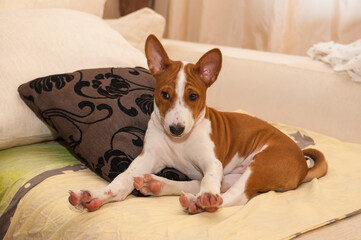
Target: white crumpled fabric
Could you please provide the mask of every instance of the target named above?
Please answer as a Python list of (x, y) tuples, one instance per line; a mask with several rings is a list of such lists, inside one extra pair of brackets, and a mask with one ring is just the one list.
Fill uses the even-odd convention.
[(314, 59), (327, 63), (331, 65), (335, 71), (347, 71), (352, 80), (357, 82), (361, 82), (361, 39), (347, 45), (337, 43), (332, 41), (330, 42), (324, 42), (316, 44), (307, 51), (307, 54)]

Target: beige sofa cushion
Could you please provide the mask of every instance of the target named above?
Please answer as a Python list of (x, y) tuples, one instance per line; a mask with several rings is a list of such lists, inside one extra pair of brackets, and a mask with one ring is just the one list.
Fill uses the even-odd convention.
[(165, 19), (160, 15), (148, 8), (144, 8), (139, 10), (118, 19), (105, 20), (110, 26), (121, 34), (131, 45), (144, 52), (144, 45), (147, 37), (151, 34), (156, 35), (160, 40), (163, 36), (165, 25)]
[(100, 17), (104, 16), (103, 15), (104, 7), (106, 0), (68, 0), (64, 1), (60, 0), (0, 0), (0, 10), (6, 10), (29, 9), (52, 8), (63, 8), (76, 10), (85, 12), (96, 15)]
[[(218, 79), (208, 92), (207, 100), (209, 105), (221, 110), (231, 111), (241, 108), (265, 120), (280, 122), (313, 130), (347, 141), (361, 143), (361, 84), (351, 81), (346, 72), (336, 73), (326, 64), (304, 57), (227, 47), (220, 47), (223, 57), (223, 65)], [(197, 44), (164, 39), (163, 43), (171, 59), (195, 62), (204, 53), (214, 47), (219, 47), (215, 45)]]
[(17, 89), (20, 84), (42, 76), (70, 72), (82, 69), (108, 67), (133, 67), (137, 66), (146, 67), (146, 60), (143, 54), (128, 43), (119, 33), (112, 29), (100, 18), (89, 14), (71, 10), (61, 9), (39, 9), (37, 10), (24, 10), (0, 11), (0, 32), (3, 33), (0, 38), (0, 88), (3, 92), (0, 96), (0, 149), (23, 144), (27, 144), (49, 139), (53, 139), (56, 135), (26, 107), (18, 95)]

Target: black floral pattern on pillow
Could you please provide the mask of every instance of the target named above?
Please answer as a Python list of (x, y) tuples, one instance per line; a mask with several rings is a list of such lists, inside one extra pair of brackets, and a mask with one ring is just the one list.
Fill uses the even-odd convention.
[(68, 74), (61, 74), (57, 75), (54, 75), (36, 79), (34, 80), (30, 83), (30, 87), (35, 90), (38, 94), (42, 93), (42, 91), (52, 91), (54, 84), (57, 89), (60, 89), (64, 87), (66, 83), (71, 81), (75, 78), (72, 75)]
[[(68, 144), (71, 150), (95, 172), (110, 182), (119, 174), (126, 170), (132, 161), (140, 154), (147, 125), (154, 108), (154, 91), (155, 81), (147, 69), (139, 67), (134, 68), (111, 68), (82, 70), (67, 74), (59, 74), (36, 79), (20, 86), (19, 91), (20, 95), (26, 104), (40, 117), (48, 124), (55, 129)], [(190, 180), (187, 176), (172, 168), (165, 168), (158, 175), (171, 179), (183, 181)]]

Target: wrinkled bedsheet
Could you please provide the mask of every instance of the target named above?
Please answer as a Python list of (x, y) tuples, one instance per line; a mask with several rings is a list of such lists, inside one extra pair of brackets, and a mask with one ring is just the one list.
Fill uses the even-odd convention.
[[(196, 215), (188, 215), (182, 211), (177, 196), (153, 197), (139, 197), (129, 196), (125, 201), (107, 204), (95, 212), (79, 211), (70, 206), (68, 202), (68, 190), (83, 188), (102, 188), (108, 183), (86, 168), (66, 169), (59, 174), (46, 178), (25, 194), (18, 205), (6, 235), (4, 239), (117, 239), (254, 239), (287, 239), (295, 237), (305, 232), (356, 214), (361, 212), (361, 145), (341, 142), (335, 139), (303, 129), (272, 123), (277, 127), (289, 135), (302, 147), (312, 147), (321, 150), (325, 155), (329, 165), (329, 171), (325, 177), (303, 184), (295, 190), (280, 193), (271, 191), (257, 196), (249, 201), (245, 206), (238, 206), (221, 209), (214, 213), (203, 213)], [(29, 163), (40, 157), (28, 152), (33, 148), (19, 147), (13, 157)], [(67, 160), (58, 168), (76, 164), (76, 159), (69, 153), (63, 157)], [(20, 187), (16, 187), (13, 191), (8, 189), (7, 192), (17, 191)], [(0, 166), (4, 166), (0, 154)], [(2, 202), (6, 201), (1, 194)], [(49, 154), (54, 151), (49, 148)], [(6, 194), (5, 199), (10, 195)]]

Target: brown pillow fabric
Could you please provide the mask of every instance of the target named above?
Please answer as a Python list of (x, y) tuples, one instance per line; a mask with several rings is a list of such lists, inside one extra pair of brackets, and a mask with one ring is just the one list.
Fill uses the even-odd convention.
[[(36, 114), (57, 131), (62, 138), (69, 144), (71, 150), (94, 171), (109, 182), (126, 169), (142, 150), (144, 136), (150, 116), (153, 110), (153, 103), (155, 80), (147, 69), (139, 67), (134, 68), (110, 68), (82, 70), (71, 73), (54, 75), (36, 79), (20, 86), (18, 90), (22, 99)], [(158, 175), (175, 180), (190, 180), (187, 176), (174, 169), (165, 168)]]

